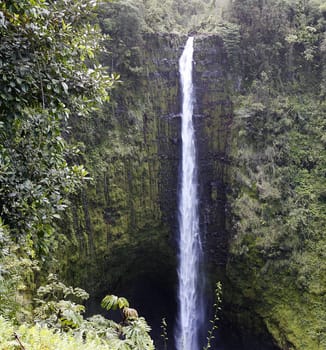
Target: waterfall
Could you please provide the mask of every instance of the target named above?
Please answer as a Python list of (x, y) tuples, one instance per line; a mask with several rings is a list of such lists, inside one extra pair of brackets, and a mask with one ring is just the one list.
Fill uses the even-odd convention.
[(202, 292), (199, 270), (199, 266), (202, 255), (199, 228), (197, 184), (196, 153), (194, 129), (192, 118), (193, 118), (193, 111), (194, 99), (192, 77), (193, 53), (193, 45), (194, 37), (189, 37), (179, 62), (179, 70), (181, 78), (182, 92), (182, 165), (180, 177), (181, 183), (179, 195), (179, 256), (178, 275), (179, 279), (178, 300), (178, 315), (177, 326), (175, 336), (177, 350), (199, 350), (199, 335), (202, 324), (203, 314)]

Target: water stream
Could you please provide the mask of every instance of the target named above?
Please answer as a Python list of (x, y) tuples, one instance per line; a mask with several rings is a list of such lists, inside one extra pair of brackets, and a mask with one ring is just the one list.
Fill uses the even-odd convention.
[(182, 91), (182, 164), (180, 176), (179, 211), (179, 256), (178, 275), (179, 279), (178, 300), (178, 317), (175, 338), (177, 350), (199, 350), (200, 346), (200, 333), (203, 320), (202, 281), (200, 275), (200, 263), (202, 255), (199, 228), (198, 201), (197, 185), (198, 187), (196, 161), (196, 147), (193, 120), (194, 96), (192, 76), (193, 58), (193, 49), (194, 37), (189, 37), (179, 62), (179, 70), (181, 79)]

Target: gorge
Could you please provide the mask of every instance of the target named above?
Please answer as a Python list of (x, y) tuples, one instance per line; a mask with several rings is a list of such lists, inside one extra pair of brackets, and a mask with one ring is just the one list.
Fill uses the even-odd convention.
[[(126, 297), (152, 327), (151, 335), (158, 350), (182, 350), (182, 341), (189, 344), (185, 350), (202, 349), (213, 314), (214, 288), (217, 281), (222, 282), (222, 301), (216, 338), (212, 345), (214, 350), (318, 350), (326, 348), (326, 238), (324, 232), (326, 217), (326, 140), (325, 136), (326, 94), (326, 8), (323, 0), (238, 0), (226, 1), (192, 0), (130, 0), (100, 1), (94, 14), (94, 0), (68, 0), (51, 2), (33, 1), (0, 4), (0, 66), (2, 70), (0, 140), (0, 205), (0, 288), (8, 292), (0, 296), (0, 330), (3, 323), (2, 314), (18, 310), (7, 308), (6, 299), (17, 293), (29, 310), (22, 314), (23, 323), (34, 312), (36, 289), (45, 284), (47, 273), (55, 273), (68, 285), (84, 288), (89, 294), (85, 317), (100, 313), (112, 317), (100, 308), (102, 298), (109, 294)], [(184, 186), (193, 193), (190, 200), (183, 200), (181, 173), (184, 157), (183, 123), (185, 114), (192, 115), (195, 150), (196, 170), (186, 172), (196, 183)], [(195, 239), (192, 243), (200, 259), (191, 263), (188, 255), (183, 257), (178, 245), (182, 234), (184, 202), (194, 204), (189, 210), (197, 212), (193, 223)], [(185, 101), (178, 61), (189, 48), (189, 35), (194, 40), (191, 77), (194, 97), (181, 112), (181, 102)], [(181, 340), (189, 330), (180, 331), (184, 313), (197, 322), (199, 331), (190, 340)], [(178, 282), (188, 268), (200, 276), (188, 281), (200, 295), (189, 295), (192, 290)], [(110, 99), (100, 107), (95, 102), (105, 102), (100, 77), (107, 72)], [(98, 26), (105, 35), (99, 45), (104, 50), (96, 57), (91, 48), (100, 39), (93, 33)], [(122, 350), (124, 338), (118, 324), (112, 328)], [(74, 36), (80, 21), (88, 22), (82, 35)], [(25, 277), (26, 284), (14, 283), (18, 273)], [(165, 334), (162, 338), (162, 319), (166, 321)], [(83, 12), (88, 7), (92, 9), (92, 16)], [(121, 322), (120, 314), (111, 315)], [(10, 259), (17, 252), (19, 260)], [(183, 302), (192, 297), (187, 307)], [(6, 281), (12, 270), (14, 277)]]
[[(306, 343), (307, 326), (317, 336), (320, 325), (317, 306), (322, 304), (323, 280), (319, 280), (321, 269), (313, 278), (317, 287), (309, 302), (300, 301), (309, 291), (303, 292), (297, 281), (301, 273), (297, 258), (301, 248), (296, 233), (299, 223), (294, 227), (288, 218), (295, 218), (295, 207), (291, 204), (296, 192), (285, 190), (296, 164), (304, 164), (295, 141), (300, 133), (301, 123), (298, 115), (315, 118), (317, 111), (324, 108), (317, 92), (313, 93), (323, 82), (320, 74), (321, 64), (318, 56), (313, 70), (300, 53), (303, 47), (286, 42), (282, 26), (269, 33), (271, 20), (275, 22), (280, 12), (275, 13), (266, 5), (261, 14), (248, 12), (256, 26), (260, 25), (262, 38), (257, 38), (255, 27), (242, 22), (240, 27), (225, 23), (219, 26), (219, 34), (197, 34), (195, 38), (194, 65), (194, 78), (196, 101), (194, 108), (194, 126), (197, 134), (199, 186), (199, 213), (208, 282), (206, 306), (213, 305), (213, 284), (220, 279), (223, 285), (223, 312), (220, 328), (230, 340), (235, 339), (245, 348), (262, 349), (284, 348)], [(181, 140), (180, 109), (181, 89), (179, 84), (178, 63), (187, 35), (163, 33), (142, 33), (139, 22), (135, 21), (136, 12), (130, 9), (131, 27), (117, 31), (125, 46), (115, 46), (114, 40), (110, 43), (113, 54), (105, 59), (113, 69), (121, 73), (123, 83), (113, 94), (113, 103), (105, 116), (78, 126), (81, 141), (88, 145), (89, 165), (102, 165), (96, 172), (95, 182), (82, 199), (82, 210), (75, 208), (75, 234), (78, 238), (87, 230), (87, 245), (81, 246), (83, 239), (76, 240), (76, 249), (84, 251), (70, 270), (69, 280), (76, 284), (81, 284), (88, 290), (98, 291), (97, 305), (105, 290), (109, 289), (134, 301), (153, 327), (153, 336), (160, 345), (159, 329), (162, 317), (166, 317), (171, 341), (176, 317), (176, 258), (178, 168), (181, 158)], [(263, 40), (268, 37), (283, 44), (279, 47), (268, 52)], [(301, 308), (305, 310), (307, 325), (297, 327)], [(296, 175), (302, 178), (291, 185), (298, 189), (305, 183), (304, 171)], [(316, 176), (322, 167), (323, 157), (315, 165)], [(306, 106), (310, 111), (302, 111), (300, 99), (307, 102)], [(87, 282), (81, 278), (84, 274), (96, 276)], [(233, 350), (240, 345), (230, 344)], [(300, 88), (295, 85), (300, 78)]]
[[(139, 137), (139, 144), (130, 144), (126, 141), (127, 146), (125, 158), (121, 156), (111, 159), (111, 169), (121, 169), (105, 175), (120, 191), (114, 203), (111, 198), (100, 200), (111, 206), (111, 215), (116, 211), (117, 221), (99, 226), (100, 218), (92, 212), (100, 204), (98, 199), (94, 209), (92, 202), (84, 202), (82, 216), (76, 211), (72, 214), (77, 221), (81, 220), (85, 212), (90, 211), (86, 216), (91, 218), (89, 229), (93, 232), (94, 242), (89, 241), (89, 246), (95, 245), (96, 262), (92, 268), (86, 251), (85, 262), (79, 258), (69, 272), (77, 271), (68, 277), (72, 284), (81, 284), (87, 291), (94, 290), (104, 291), (94, 301), (94, 305), (99, 305), (99, 301), (109, 286), (116, 293), (134, 301), (153, 327), (154, 338), (160, 343), (159, 329), (162, 317), (166, 317), (171, 341), (177, 314), (176, 300), (177, 290), (176, 261), (178, 226), (177, 214), (178, 210), (178, 171), (181, 160), (181, 127), (180, 112), (181, 90), (179, 84), (178, 61), (187, 38), (170, 35), (146, 35), (142, 52), (148, 56), (143, 58), (148, 71), (143, 73), (147, 77), (135, 86), (141, 100), (136, 106), (130, 105), (126, 111), (133, 120), (129, 130)], [(194, 124), (197, 134), (199, 171), (201, 178), (199, 185), (200, 200), (199, 207), (203, 244), (209, 257), (205, 266), (209, 265), (211, 271), (225, 265), (226, 255), (225, 215), (224, 211), (225, 199), (225, 187), (223, 177), (227, 160), (226, 152), (230, 118), (231, 104), (226, 96), (226, 101), (220, 97), (227, 88), (222, 42), (218, 36), (195, 38), (196, 48), (194, 55), (194, 72), (196, 100), (194, 108)], [(130, 232), (131, 242), (122, 242), (124, 235), (115, 235), (113, 229), (126, 230)], [(213, 303), (212, 290), (206, 293), (205, 312)], [(96, 247), (100, 233), (102, 242), (107, 241), (106, 246), (111, 246), (112, 250)], [(80, 282), (80, 273), (95, 276), (91, 280)], [(121, 200), (132, 205), (127, 212), (121, 206)], [(101, 123), (96, 131), (98, 137), (105, 128)], [(81, 235), (82, 227), (75, 227), (75, 234)], [(102, 182), (106, 178), (99, 178), (97, 188), (101, 188)], [(214, 45), (216, 49), (204, 49), (206, 41), (208, 46)], [(85, 130), (82, 134), (86, 135), (89, 143), (90, 133)], [(119, 116), (119, 122), (127, 123), (126, 119)], [(204, 65), (216, 73), (211, 74)], [(159, 57), (162, 48), (165, 56)], [(105, 142), (112, 143), (112, 138), (108, 138)], [(205, 107), (202, 101), (210, 101)], [(138, 239), (143, 236), (141, 246)], [(214, 277), (212, 287), (218, 278)], [(101, 255), (100, 249), (108, 256)], [(89, 120), (84, 127), (89, 128)], [(95, 191), (91, 197), (96, 198)], [(87, 270), (83, 271), (83, 264)]]

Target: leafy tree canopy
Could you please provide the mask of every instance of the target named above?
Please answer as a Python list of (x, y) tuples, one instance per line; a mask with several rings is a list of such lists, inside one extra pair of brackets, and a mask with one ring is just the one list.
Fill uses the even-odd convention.
[(81, 183), (87, 176), (86, 170), (76, 162), (77, 148), (69, 145), (65, 137), (69, 132), (68, 120), (71, 115), (82, 115), (91, 112), (98, 104), (108, 100), (107, 90), (112, 86), (115, 78), (106, 74), (103, 67), (94, 63), (97, 53), (101, 48), (102, 38), (93, 14), (97, 4), (96, 0), (58, 0), (54, 1), (34, 0), (9, 0), (0, 2), (0, 188), (0, 215), (12, 236), (31, 256), (44, 257), (51, 246), (51, 238), (55, 229), (55, 222), (68, 204), (67, 196), (80, 187)]
[(128, 0), (118, 0), (112, 4), (104, 5), (103, 8), (107, 7), (108, 11), (107, 14), (110, 19), (107, 23), (107, 30), (114, 35), (119, 31), (121, 37), (125, 38), (127, 33), (132, 37), (134, 35), (133, 31), (157, 32), (178, 33), (186, 34), (193, 31), (200, 32), (215, 32), (220, 22), (224, 11), (226, 11), (229, 1), (225, 0), (215, 1), (217, 0), (168, 0), (163, 2), (156, 0), (138, 0), (134, 1)]

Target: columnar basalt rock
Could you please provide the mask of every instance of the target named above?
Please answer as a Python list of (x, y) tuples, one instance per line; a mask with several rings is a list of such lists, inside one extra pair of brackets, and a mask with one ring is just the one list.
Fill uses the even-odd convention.
[[(66, 275), (73, 283), (81, 285), (99, 297), (110, 290), (124, 295), (129, 298), (139, 299), (140, 282), (147, 276), (154, 289), (161, 286), (174, 301), (176, 271), (175, 258), (176, 252), (178, 175), (180, 160), (180, 95), (178, 61), (187, 37), (164, 34), (144, 34), (138, 48), (135, 62), (142, 69), (119, 67), (114, 56), (105, 58), (121, 73), (122, 85), (113, 92), (113, 104), (95, 120), (88, 120), (84, 125), (80, 123), (75, 128), (75, 137), (84, 142), (89, 165), (94, 180), (83, 194), (78, 205), (74, 206), (70, 231), (71, 238), (75, 253), (67, 259), (72, 262)], [(225, 233), (225, 189), (224, 180), (226, 172), (229, 127), (232, 117), (228, 77), (225, 64), (226, 55), (221, 38), (217, 36), (195, 38), (194, 84), (196, 89), (195, 124), (198, 147), (200, 190), (200, 216), (205, 254), (209, 258), (211, 274), (217, 272), (225, 262), (227, 237)], [(147, 294), (153, 293), (149, 284)], [(150, 322), (153, 315), (147, 315)], [(171, 315), (171, 327), (174, 320)], [(220, 268), (215, 268), (217, 262)]]
[[(111, 56), (104, 57), (104, 63), (120, 72), (123, 83), (113, 92), (112, 103), (94, 118), (79, 120), (73, 126), (73, 137), (85, 144), (86, 165), (94, 179), (81, 196), (73, 201), (72, 215), (67, 218), (65, 231), (70, 241), (69, 251), (62, 265), (67, 264), (66, 277), (72, 284), (84, 287), (98, 300), (108, 292), (126, 296), (152, 325), (154, 338), (159, 339), (161, 318), (166, 317), (172, 333), (175, 316), (177, 208), (178, 178), (180, 159), (180, 121), (181, 101), (178, 70), (178, 62), (187, 36), (146, 33), (131, 45), (113, 47)], [(246, 175), (260, 176), (260, 168), (249, 168), (271, 156), (262, 130), (266, 126), (271, 136), (276, 126), (276, 136), (281, 135), (289, 118), (283, 118), (283, 110), (299, 120), (300, 116), (294, 113), (289, 100), (285, 100), (275, 107), (269, 100), (266, 73), (247, 90), (251, 83), (237, 65), (238, 57), (230, 57), (230, 48), (219, 35), (196, 35), (195, 42), (193, 76), (195, 95), (194, 123), (197, 143), (200, 222), (208, 284), (213, 286), (216, 280), (222, 280), (224, 295), (222, 327), (247, 348), (256, 349), (276, 349), (275, 343), (284, 348), (290, 347), (292, 330), (299, 334), (295, 319), (289, 326), (282, 323), (284, 301), (290, 296), (295, 300), (301, 300), (300, 290), (294, 284), (290, 289), (274, 290), (272, 271), (274, 260), (258, 251), (256, 239), (250, 232), (242, 237), (238, 247), (236, 220), (247, 219), (234, 216), (234, 203), (250, 211), (264, 189), (260, 179), (248, 185)], [(237, 203), (238, 193), (253, 202)], [(267, 195), (274, 196), (268, 204), (272, 213), (275, 194), (268, 191)], [(238, 118), (239, 113), (248, 113), (246, 109), (251, 108), (249, 117)], [(254, 100), (246, 104), (241, 94)], [(122, 62), (119, 50), (129, 59)], [(262, 233), (262, 239), (269, 240), (269, 233)], [(271, 112), (258, 98), (270, 105)], [(317, 296), (311, 299), (320, 302), (321, 298)], [(279, 313), (272, 313), (274, 305)], [(237, 47), (232, 45), (232, 56)], [(309, 317), (312, 321), (315, 314), (310, 313)], [(271, 333), (276, 341), (271, 341)]]
[(225, 209), (226, 201), (226, 190), (230, 129), (232, 121), (232, 106), (231, 97), (233, 92), (227, 63), (227, 54), (221, 36), (198, 36), (196, 40), (194, 77), (196, 99), (195, 120), (198, 148), (201, 221), (202, 232), (204, 237), (205, 256), (212, 266), (224, 266), (227, 254), (227, 241)]

